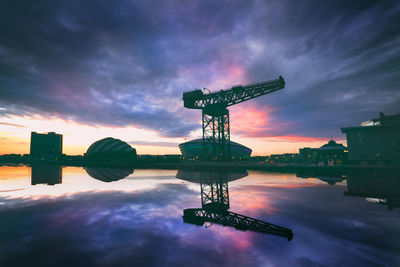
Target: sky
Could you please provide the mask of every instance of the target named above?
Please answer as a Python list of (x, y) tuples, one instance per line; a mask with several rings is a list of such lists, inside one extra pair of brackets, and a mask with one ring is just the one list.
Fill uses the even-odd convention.
[(285, 89), (230, 107), (231, 139), (253, 149), (253, 156), (297, 151), (301, 147), (319, 147), (332, 138), (345, 144), (345, 136), (340, 132), (340, 127), (357, 126), (362, 122), (379, 116), (379, 112), (394, 114), (400, 111), (400, 3), (396, 1), (303, 1), (296, 3), (289, 1), (155, 1), (29, 1), (5, 0), (0, 2), (0, 121), (0, 153), (29, 153), (30, 132), (56, 132), (64, 135), (64, 154), (83, 154), (94, 141), (110, 136), (127, 142), (137, 149), (139, 154), (178, 154), (178, 143), (201, 137), (201, 111), (183, 108), (182, 93), (199, 88), (206, 88), (215, 91), (237, 85), (275, 79), (282, 75), (286, 82)]

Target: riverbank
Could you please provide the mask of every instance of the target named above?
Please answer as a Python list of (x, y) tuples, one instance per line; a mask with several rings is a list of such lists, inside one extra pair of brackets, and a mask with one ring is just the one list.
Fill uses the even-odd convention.
[(344, 175), (350, 172), (370, 172), (383, 171), (387, 172), (400, 173), (400, 166), (396, 165), (371, 165), (367, 166), (357, 165), (347, 165), (325, 166), (299, 164), (283, 165), (271, 165), (263, 163), (253, 162), (243, 162), (233, 161), (229, 162), (207, 161), (191, 161), (169, 162), (139, 161), (139, 160), (133, 163), (109, 162), (68, 161), (58, 160), (39, 160), (34, 161), (16, 161), (0, 162), (0, 166), (9, 165), (53, 165), (64, 166), (87, 167), (125, 168), (140, 169), (197, 169), (201, 170), (208, 169), (221, 169), (221, 168), (229, 170), (237, 169), (256, 170), (271, 172), (292, 173), (303, 174), (306, 176), (319, 175), (336, 176)]

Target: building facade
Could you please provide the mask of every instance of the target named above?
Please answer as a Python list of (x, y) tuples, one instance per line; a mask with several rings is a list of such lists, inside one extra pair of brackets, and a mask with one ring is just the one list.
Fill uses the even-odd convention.
[(299, 149), (299, 161), (301, 162), (310, 164), (319, 162), (318, 161), (318, 148), (315, 148), (306, 147)]
[(318, 159), (319, 157), (318, 164), (321, 165), (327, 165), (331, 166), (335, 165), (339, 165), (346, 161), (347, 155), (347, 151), (346, 147), (341, 144), (337, 143), (333, 140), (330, 140), (328, 143), (322, 146), (318, 149)]
[(58, 156), (62, 155), (62, 142), (63, 138), (62, 135), (52, 132), (41, 134), (35, 132), (31, 132), (30, 155), (36, 157), (49, 157), (54, 158)]
[[(195, 140), (189, 141), (178, 145), (181, 151), (183, 159), (198, 159), (202, 158), (204, 154), (203, 151), (203, 140), (201, 139), (197, 139)], [(230, 147), (231, 155), (233, 159), (249, 159), (251, 155), (252, 151), (251, 149), (238, 143), (231, 141), (230, 142)], [(211, 146), (211, 144), (208, 145)]]
[(354, 162), (359, 162), (363, 164), (400, 164), (400, 114), (398, 114), (387, 116), (383, 113), (379, 113), (381, 117), (364, 122), (358, 127), (349, 127), (340, 129), (346, 134), (348, 149), (348, 160)]

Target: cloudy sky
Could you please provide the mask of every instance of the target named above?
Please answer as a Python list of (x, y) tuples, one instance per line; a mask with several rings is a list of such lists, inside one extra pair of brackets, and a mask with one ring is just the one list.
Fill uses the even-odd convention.
[(296, 3), (288, 1), (83, 1), (5, 1), (0, 2), (0, 153), (29, 153), (30, 131), (55, 131), (64, 134), (64, 153), (82, 154), (92, 142), (110, 135), (130, 143), (141, 153), (178, 153), (177, 144), (201, 136), (201, 112), (183, 109), (182, 92), (205, 87), (213, 91), (237, 85), (285, 77), (286, 89), (231, 107), (231, 138), (253, 149), (255, 154), (291, 152), (301, 146), (318, 146), (331, 138), (344, 140), (339, 127), (359, 125), (362, 121), (379, 116), (379, 112), (391, 114), (400, 112), (400, 3), (396, 1), (303, 1)]

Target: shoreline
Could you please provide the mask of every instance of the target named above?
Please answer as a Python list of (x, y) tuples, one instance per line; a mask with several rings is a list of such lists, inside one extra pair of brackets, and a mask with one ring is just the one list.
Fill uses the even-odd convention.
[(344, 175), (350, 172), (385, 172), (400, 173), (400, 165), (370, 165), (366, 166), (358, 165), (346, 165), (324, 166), (299, 164), (283, 165), (269, 165), (261, 163), (249, 162), (225, 162), (203, 161), (196, 161), (166, 162), (143, 162), (139, 161), (132, 163), (93, 162), (75, 161), (77, 162), (65, 161), (49, 161), (41, 160), (39, 161), (4, 161), (0, 162), (0, 166), (8, 166), (23, 165), (27, 166), (38, 165), (56, 165), (66, 167), (88, 167), (111, 168), (148, 169), (191, 169), (195, 170), (202, 169), (220, 169), (233, 170), (237, 169), (256, 170), (270, 172), (292, 173), (308, 175)]

